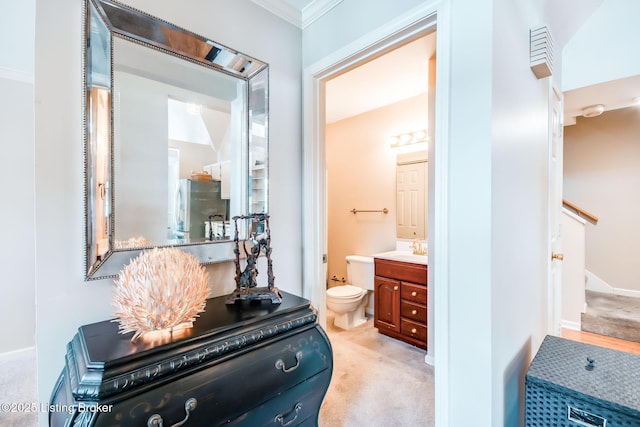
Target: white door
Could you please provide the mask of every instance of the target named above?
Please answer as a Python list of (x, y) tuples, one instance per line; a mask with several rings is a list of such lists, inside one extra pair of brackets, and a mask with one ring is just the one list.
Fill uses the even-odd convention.
[(396, 237), (403, 238), (426, 240), (426, 232), (427, 202), (427, 162), (419, 162), (417, 163), (404, 164), (396, 166)]
[(547, 307), (548, 313), (548, 333), (554, 335), (560, 335), (560, 318), (562, 275), (562, 262), (563, 258), (562, 247), (561, 213), (562, 203), (563, 152), (563, 98), (561, 92), (550, 84), (550, 95), (549, 99), (550, 107), (549, 123), (550, 127), (549, 144), (549, 231), (550, 235), (549, 242), (548, 261), (549, 265), (548, 270), (549, 274), (548, 281), (548, 303)]

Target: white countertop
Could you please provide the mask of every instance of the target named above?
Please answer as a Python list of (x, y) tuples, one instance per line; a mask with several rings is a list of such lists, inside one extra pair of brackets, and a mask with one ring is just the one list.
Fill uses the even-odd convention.
[(376, 254), (372, 255), (375, 258), (404, 262), (412, 263), (417, 264), (428, 265), (428, 255), (414, 255), (411, 251), (397, 250), (390, 251)]

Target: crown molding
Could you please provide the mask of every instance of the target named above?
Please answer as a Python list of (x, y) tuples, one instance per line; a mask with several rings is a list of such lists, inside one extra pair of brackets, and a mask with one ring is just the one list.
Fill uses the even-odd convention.
[(285, 0), (251, 0), (252, 2), (274, 14), (299, 28), (303, 29), (322, 16), (344, 0), (313, 0), (301, 10)]
[(303, 29), (328, 12), (344, 0), (314, 0), (302, 9), (302, 24), (301, 28)]

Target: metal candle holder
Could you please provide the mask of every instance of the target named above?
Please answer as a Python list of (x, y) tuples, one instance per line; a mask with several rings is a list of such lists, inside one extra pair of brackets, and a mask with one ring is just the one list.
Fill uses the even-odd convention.
[[(269, 222), (269, 215), (261, 213), (233, 217), (235, 232), (234, 237), (235, 249), (234, 247), (236, 273), (235, 277), (236, 287), (235, 291), (227, 297), (226, 304), (234, 304), (239, 301), (269, 301), (273, 304), (279, 304), (283, 301), (280, 291), (275, 287), (271, 255), (271, 242)], [(251, 220), (248, 239), (244, 240), (242, 246), (246, 261), (244, 269), (240, 267), (240, 250), (238, 224), (238, 220), (247, 220)], [(267, 261), (267, 287), (257, 287), (257, 281), (258, 270), (257, 265), (258, 259), (263, 253)], [(249, 250), (246, 249), (249, 244)]]

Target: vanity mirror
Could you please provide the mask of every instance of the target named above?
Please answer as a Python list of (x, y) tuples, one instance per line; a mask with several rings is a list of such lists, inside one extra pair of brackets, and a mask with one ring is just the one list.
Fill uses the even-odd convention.
[(85, 0), (84, 100), (85, 174), (85, 279), (89, 280), (116, 276), (121, 269), (142, 250), (153, 247), (179, 246), (181, 250), (193, 254), (204, 264), (234, 260), (230, 221), (236, 215), (268, 213), (268, 65), (262, 62), (140, 11), (110, 0)]

